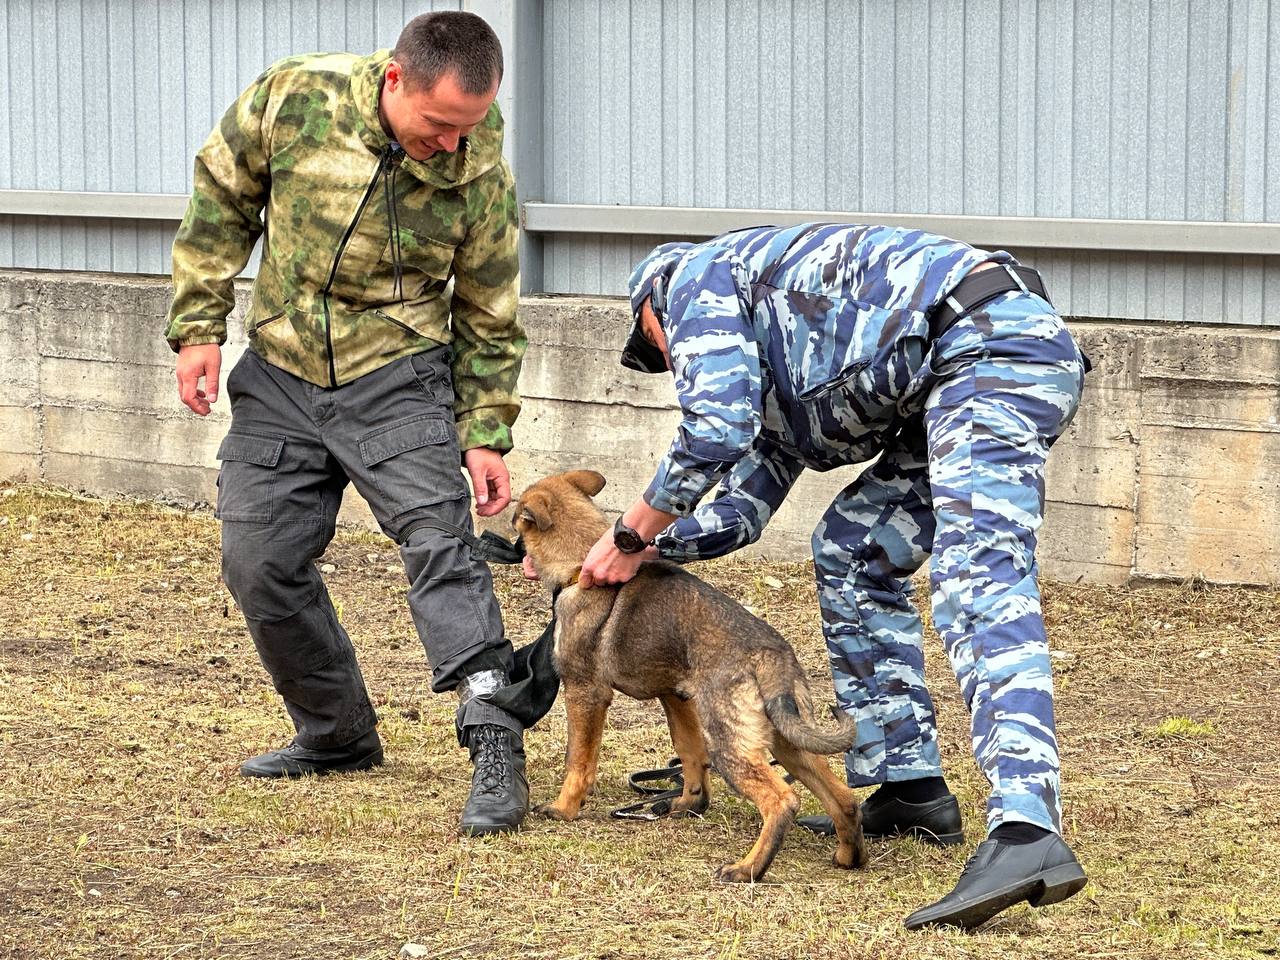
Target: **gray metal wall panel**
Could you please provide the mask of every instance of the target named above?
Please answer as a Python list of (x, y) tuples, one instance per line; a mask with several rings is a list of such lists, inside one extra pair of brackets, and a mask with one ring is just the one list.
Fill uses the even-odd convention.
[[(1197, 7), (1177, 21), (1166, 4), (1083, 2), (1079, 5), (988, 0), (943, 4), (913, 0), (822, 5), (812, 0), (750, 4), (701, 3), (693, 19), (688, 4), (600, 4), (583, 0), (549, 0), (546, 24), (549, 122), (561, 121), (560, 136), (547, 137), (548, 163), (559, 170), (557, 201), (597, 201), (601, 176), (624, 179), (600, 163), (602, 128), (630, 116), (632, 185), (603, 200), (683, 204), (761, 206), (765, 197), (792, 206), (1000, 215), (1123, 216), (1258, 219), (1262, 209), (1258, 201), (1239, 203), (1235, 215), (1222, 203), (1229, 107), (1243, 109), (1244, 97), (1227, 102), (1227, 19)], [(1231, 35), (1256, 48), (1251, 76), (1235, 79), (1253, 97), (1253, 114), (1266, 116), (1265, 33), (1270, 7), (1254, 3), (1252, 21), (1264, 30), (1232, 26)], [(1149, 193), (1147, 161), (1154, 154), (1160, 189)], [(731, 180), (727, 193), (697, 189), (702, 183)], [(664, 36), (658, 57), (634, 54)], [(1248, 181), (1260, 195), (1262, 176)], [(1165, 141), (1152, 140), (1168, 124)], [(686, 173), (690, 153), (696, 175)]]
[[(827, 0), (698, 0), (695, 14), (690, 0), (544, 0), (547, 202), (851, 210), (873, 212), (1280, 222), (1280, 0), (1111, 0)], [(1064, 307), (1079, 315), (1280, 324), (1276, 258), (1174, 257), (1103, 252), (1038, 254)], [(620, 293), (629, 268), (618, 256), (636, 243), (551, 234), (545, 239), (545, 288), (556, 293)]]
[[(1012, 250), (1020, 259), (1043, 272), (1051, 296), (1059, 310), (1068, 316), (1136, 318), (1147, 312), (1158, 318), (1202, 322), (1222, 322), (1247, 325), (1276, 324), (1280, 317), (1280, 257), (1206, 255), (1198, 256), (1110, 252)], [(570, 290), (608, 295), (626, 295), (625, 282), (634, 263), (665, 238), (617, 236), (565, 235), (546, 246), (546, 274), (559, 277)]]
[(0, 264), (17, 268), (103, 271), (107, 272), (155, 274), (168, 273), (170, 268), (170, 249), (175, 225), (163, 221), (84, 218), (71, 223), (63, 223), (43, 217), (0, 216)]
[[(1280, 0), (862, 0), (543, 0), (545, 200), (562, 202), (764, 207), (1021, 216), (1280, 221)], [(8, 82), (0, 93), (0, 188), (186, 193), (192, 155), (230, 101), (269, 61), (315, 48), (365, 50), (391, 43), (407, 18), (428, 8), (459, 8), (460, 0), (345, 0), (7, 0), (0, 8), (0, 49), (6, 56)], [(1082, 315), (1280, 323), (1276, 258), (1172, 257), (1107, 253), (1038, 254), (1063, 302)], [(132, 221), (65, 221), (0, 217), (0, 265), (152, 272), (167, 270), (169, 226)], [(559, 292), (618, 292), (646, 241), (551, 235), (545, 239), (545, 288)], [(37, 64), (82, 63), (80, 70), (39, 70)]]
[[(0, 188), (181, 194), (190, 191), (193, 155), (235, 96), (270, 63), (289, 54), (323, 50), (368, 51), (393, 44), (406, 20), (432, 9), (459, 9), (458, 0), (61, 0), (6, 0), (0, 6), (0, 51), (6, 62), (6, 81), (0, 88)], [(0, 217), (0, 266), (149, 273), (167, 273), (174, 224), (125, 220), (76, 220), (5, 216)]]

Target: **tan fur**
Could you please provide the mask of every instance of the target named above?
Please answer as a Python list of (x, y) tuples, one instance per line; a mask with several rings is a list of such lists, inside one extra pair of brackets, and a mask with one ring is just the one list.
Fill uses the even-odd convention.
[(666, 714), (673, 744), (685, 774), (684, 793), (672, 806), (673, 814), (701, 814), (710, 802), (709, 768), (757, 806), (764, 823), (753, 848), (739, 861), (721, 866), (716, 877), (728, 881), (756, 881), (766, 872), (794, 818), (800, 801), (767, 759), (767, 751), (815, 794), (836, 823), (838, 846), (833, 863), (846, 868), (866, 863), (857, 797), (832, 772), (827, 761), (809, 750), (841, 753), (853, 743), (853, 722), (845, 718), (833, 732), (818, 729), (812, 717), (811, 698), (794, 651), (777, 632), (720, 592), (674, 564), (661, 561), (643, 565), (635, 579), (620, 587), (579, 588), (575, 579), (590, 549), (609, 525), (591, 499), (606, 483), (599, 473), (580, 470), (543, 479), (521, 494), (512, 520), (543, 583), (558, 595), (556, 659), (562, 677), (568, 722), (566, 774), (558, 799), (538, 809), (552, 819), (573, 820), (594, 787), (604, 720), (615, 690), (638, 699), (659, 699)]

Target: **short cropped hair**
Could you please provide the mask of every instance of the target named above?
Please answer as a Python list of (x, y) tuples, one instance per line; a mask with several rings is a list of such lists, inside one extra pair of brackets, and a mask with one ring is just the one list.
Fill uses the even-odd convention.
[(393, 56), (403, 69), (406, 82), (416, 89), (431, 89), (445, 74), (454, 73), (463, 92), (474, 96), (488, 93), (503, 77), (503, 56), (500, 40), (484, 19), (472, 13), (453, 11), (438, 11), (417, 16), (407, 24), (397, 41)]

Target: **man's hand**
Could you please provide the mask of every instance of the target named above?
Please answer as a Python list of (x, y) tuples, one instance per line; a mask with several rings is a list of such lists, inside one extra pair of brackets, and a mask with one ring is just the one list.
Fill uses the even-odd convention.
[(476, 513), (482, 517), (496, 516), (510, 501), (510, 480), (509, 473), (501, 454), (489, 448), (478, 447), (464, 451), (463, 460), (470, 478), (476, 502)]
[(657, 552), (651, 547), (634, 554), (626, 554), (619, 550), (614, 542), (612, 529), (608, 529), (590, 550), (579, 575), (578, 584), (581, 588), (588, 589), (594, 586), (623, 584), (633, 579), (642, 563), (651, 557), (645, 556), (651, 551)]
[[(215, 344), (181, 346), (176, 363), (176, 376), (180, 398), (183, 403), (200, 416), (206, 416), (218, 398), (221, 357), (220, 345)], [(204, 389), (199, 388), (202, 377), (204, 382)]]
[[(626, 583), (636, 575), (642, 563), (659, 559), (658, 549), (651, 544), (636, 554), (625, 554), (615, 546), (613, 531), (611, 527), (605, 531), (588, 554), (579, 576), (578, 585), (584, 589), (597, 585), (609, 585)], [(675, 519), (675, 515), (655, 509), (639, 499), (623, 514), (623, 522), (647, 541), (651, 541)]]

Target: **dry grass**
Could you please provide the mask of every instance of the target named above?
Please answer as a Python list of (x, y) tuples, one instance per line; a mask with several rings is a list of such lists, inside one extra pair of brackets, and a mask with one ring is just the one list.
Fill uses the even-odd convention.
[[(391, 544), (364, 533), (343, 532), (330, 551), (332, 592), (357, 643), (388, 748), (388, 765), (371, 774), (289, 783), (246, 782), (235, 775), (241, 758), (287, 740), (291, 730), (218, 579), (217, 527), (210, 517), (25, 487), (0, 489), (0, 953), (14, 957), (394, 957), (403, 942), (424, 943), (435, 957), (1248, 957), (1280, 950), (1280, 787), (1274, 740), (1280, 689), (1280, 594), (1190, 587), (1124, 590), (1046, 583), (1045, 606), (1055, 658), (1066, 781), (1066, 830), (1093, 881), (1075, 901), (1043, 911), (1015, 909), (977, 935), (903, 932), (900, 917), (949, 889), (969, 848), (945, 852), (909, 841), (877, 844), (870, 870), (848, 874), (828, 867), (831, 842), (793, 832), (763, 885), (730, 887), (712, 881), (710, 867), (742, 852), (756, 830), (752, 809), (722, 791), (706, 820), (639, 824), (609, 821), (606, 810), (627, 801), (625, 771), (662, 762), (670, 752), (656, 706), (620, 701), (609, 719), (600, 792), (583, 820), (569, 826), (536, 821), (516, 837), (460, 841), (453, 827), (468, 784), (463, 756), (451, 741), (451, 704), (431, 695)], [(829, 689), (807, 565), (705, 564), (702, 573), (752, 605), (795, 644), (821, 689)], [(929, 649), (949, 778), (962, 800), (971, 848), (979, 838), (984, 785), (968, 754), (965, 717), (935, 639)], [(565, 737), (559, 707), (528, 739), (534, 799), (553, 796)], [(499, 583), (510, 632), (519, 643), (536, 637), (547, 612), (538, 587), (502, 570)]]

